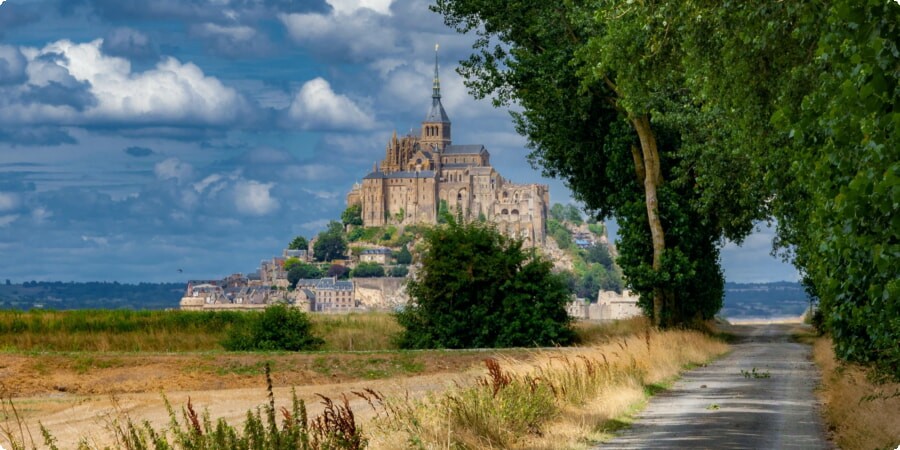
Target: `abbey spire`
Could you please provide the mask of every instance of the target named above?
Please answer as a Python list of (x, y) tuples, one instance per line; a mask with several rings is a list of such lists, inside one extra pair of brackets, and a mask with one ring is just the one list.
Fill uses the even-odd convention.
[(433, 82), (432, 103), (430, 110), (422, 124), (421, 143), (427, 147), (436, 147), (439, 151), (442, 150), (451, 143), (451, 123), (441, 103), (438, 57), (438, 44), (435, 47), (435, 58)]

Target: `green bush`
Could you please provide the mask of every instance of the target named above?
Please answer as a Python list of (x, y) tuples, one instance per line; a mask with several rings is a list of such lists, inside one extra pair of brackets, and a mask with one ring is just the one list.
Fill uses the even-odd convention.
[(372, 262), (363, 262), (358, 264), (356, 268), (351, 271), (351, 276), (355, 278), (371, 278), (384, 277), (385, 275), (384, 267), (378, 263)]
[(281, 304), (276, 304), (267, 308), (261, 313), (246, 313), (254, 315), (247, 327), (234, 327), (222, 344), (226, 350), (235, 351), (250, 351), (257, 350), (268, 351), (281, 350), (290, 351), (315, 350), (325, 342), (312, 334), (310, 321), (305, 313), (297, 309)]
[(390, 275), (392, 277), (403, 277), (407, 276), (409, 271), (407, 266), (403, 265), (398, 265), (391, 268)]
[(425, 233), (425, 248), (417, 278), (409, 282), (410, 304), (397, 315), (399, 323), (406, 328), (400, 339), (400, 346), (408, 348), (470, 348), (554, 345), (571, 343), (575, 336), (569, 325), (570, 321), (564, 307), (569, 297), (569, 292), (562, 278), (551, 273), (552, 264), (523, 249), (522, 242), (504, 236), (488, 224), (477, 222), (462, 224), (452, 221), (446, 226), (439, 226)]

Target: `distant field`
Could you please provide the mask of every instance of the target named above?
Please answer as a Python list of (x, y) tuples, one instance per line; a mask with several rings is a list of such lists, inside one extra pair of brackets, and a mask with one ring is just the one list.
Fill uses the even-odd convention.
[[(253, 312), (235, 312), (231, 311), (211, 312), (173, 310), (169, 311), (94, 310), (49, 311), (44, 310), (20, 311), (0, 310), (0, 351), (42, 351), (75, 352), (107, 351), (150, 352), (223, 351), (221, 344), (232, 328), (246, 326)], [(342, 315), (310, 314), (314, 333), (326, 340), (322, 350), (396, 350), (393, 337), (401, 330), (392, 315), (385, 313), (363, 313)]]

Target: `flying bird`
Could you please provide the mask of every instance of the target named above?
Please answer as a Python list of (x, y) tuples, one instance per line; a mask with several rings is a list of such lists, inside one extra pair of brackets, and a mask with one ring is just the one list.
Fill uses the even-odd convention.
[[(180, 273), (183, 273), (183, 269), (180, 268), (176, 270)], [(1, 3), (4, 0), (0, 0)]]

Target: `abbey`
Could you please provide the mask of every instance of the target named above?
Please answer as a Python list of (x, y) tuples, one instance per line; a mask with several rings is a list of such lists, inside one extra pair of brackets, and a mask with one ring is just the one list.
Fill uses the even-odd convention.
[(443, 210), (467, 220), (483, 219), (494, 223), (502, 233), (524, 240), (525, 246), (541, 246), (545, 243), (549, 195), (549, 186), (540, 184), (516, 184), (505, 179), (490, 165), (490, 152), (482, 145), (456, 145), (452, 143), (451, 122), (441, 103), (440, 85), (436, 55), (431, 108), (421, 126), (421, 132), (400, 137), (395, 133), (387, 144), (385, 158), (374, 166), (372, 172), (365, 176), (361, 184), (357, 183), (347, 196), (347, 205), (360, 204), (364, 226), (380, 226), (391, 224), (437, 223), (439, 214)]

